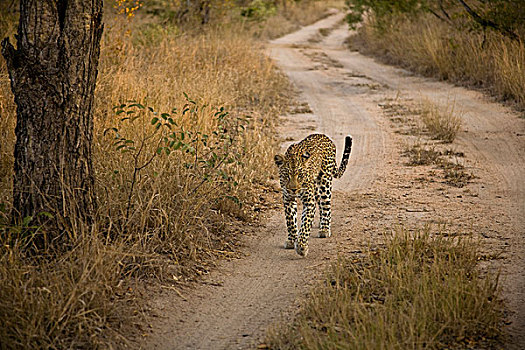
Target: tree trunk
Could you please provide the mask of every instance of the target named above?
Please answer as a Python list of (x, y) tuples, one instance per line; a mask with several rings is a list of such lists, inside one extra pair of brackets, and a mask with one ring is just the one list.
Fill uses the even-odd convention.
[(2, 54), (6, 60), (17, 109), (17, 114), (14, 174), (13, 217), (15, 222), (31, 215), (38, 225), (43, 224), (46, 218), (38, 213), (49, 212), (55, 217), (50, 223), (52, 228), (76, 230), (82, 224), (91, 224), (96, 206), (92, 160), (93, 116), (93, 101), (102, 32), (102, 0), (20, 0), (20, 19), (17, 38), (17, 49), (13, 47), (7, 38), (2, 41)]

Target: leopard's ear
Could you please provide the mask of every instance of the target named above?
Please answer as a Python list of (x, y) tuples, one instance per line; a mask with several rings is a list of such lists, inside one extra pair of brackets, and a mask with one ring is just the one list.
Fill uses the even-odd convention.
[(280, 167), (284, 164), (284, 157), (282, 155), (278, 154), (274, 156), (274, 161), (277, 166)]

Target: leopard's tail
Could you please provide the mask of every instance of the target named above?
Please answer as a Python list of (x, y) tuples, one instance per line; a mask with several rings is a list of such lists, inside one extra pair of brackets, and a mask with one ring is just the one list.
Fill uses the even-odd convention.
[(338, 169), (335, 169), (334, 173), (334, 177), (336, 178), (340, 178), (344, 173), (346, 169), (351, 151), (352, 145), (352, 138), (350, 135), (345, 137), (345, 146), (343, 155), (341, 163)]

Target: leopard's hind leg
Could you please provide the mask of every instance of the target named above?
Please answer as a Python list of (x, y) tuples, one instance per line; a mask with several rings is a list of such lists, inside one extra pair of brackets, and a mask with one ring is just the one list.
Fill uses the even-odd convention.
[(333, 178), (326, 174), (320, 177), (319, 182), (319, 200), (320, 222), (320, 228), (318, 237), (322, 238), (331, 237), (331, 208), (332, 186), (332, 182)]

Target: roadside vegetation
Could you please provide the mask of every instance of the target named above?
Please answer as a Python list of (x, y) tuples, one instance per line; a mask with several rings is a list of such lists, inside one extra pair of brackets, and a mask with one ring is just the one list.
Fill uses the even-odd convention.
[(453, 142), (461, 126), (461, 118), (454, 109), (455, 105), (449, 102), (445, 109), (441, 108), (435, 104), (425, 99), (422, 103), (422, 120), (428, 132), (433, 139), (441, 140), (446, 143), (450, 143)]
[[(132, 324), (141, 321), (143, 299), (140, 280), (154, 280), (171, 284), (188, 280), (205, 271), (214, 259), (232, 253), (240, 234), (234, 223), (254, 220), (273, 190), (268, 182), (273, 153), (277, 144), (273, 127), (277, 116), (288, 108), (290, 86), (263, 52), (262, 43), (255, 38), (271, 38), (323, 17), (326, 9), (338, 2), (308, 1), (151, 1), (106, 1), (105, 12), (105, 30), (102, 38), (98, 80), (95, 95), (94, 162), (98, 210), (91, 229), (61, 232), (58, 241), (38, 250), (33, 249), (35, 237), (46, 236), (45, 230), (32, 224), (33, 217), (26, 217), (22, 224), (14, 226), (9, 221), (12, 197), (14, 132), (16, 113), (5, 62), (0, 60), (0, 238), (0, 320), (0, 343), (7, 348), (84, 348), (116, 346), (127, 341), (125, 336), (134, 332)], [(16, 1), (1, 4), (0, 33), (2, 38), (15, 34), (17, 23)], [(199, 3), (203, 6), (186, 7)]]
[(404, 165), (413, 166), (431, 166), (441, 170), (443, 182), (452, 186), (462, 188), (477, 177), (464, 166), (464, 153), (456, 150), (456, 147), (452, 144), (461, 129), (461, 120), (462, 112), (458, 111), (453, 101), (447, 101), (438, 104), (426, 99), (416, 102), (403, 101), (399, 96), (394, 99), (388, 99), (379, 105), (396, 127), (396, 132), (405, 136), (406, 145), (402, 155), (409, 159)]
[(481, 276), (476, 267), (478, 256), (476, 244), (469, 239), (456, 240), (443, 237), (431, 227), (425, 227), (412, 234), (399, 227), (386, 237), (385, 243), (366, 252), (342, 257), (332, 265), (323, 281), (310, 292), (301, 308), (299, 315), (290, 326), (272, 330), (268, 336), (266, 346), (272, 349), (399, 349), (492, 348), (501, 340), (502, 305), (497, 297), (498, 285), (496, 276)]
[(418, 73), (487, 90), (501, 100), (510, 102), (519, 109), (525, 109), (525, 22), (524, 18), (525, 8), (520, 0), (501, 1), (497, 0), (485, 1), (472, 0), (468, 1), (456, 0), (434, 1), (419, 0), (415, 1), (385, 1), (347, 0), (351, 13), (347, 18), (350, 25), (357, 29), (357, 35), (350, 39), (351, 46), (361, 52), (381, 57), (388, 62), (400, 65)]

